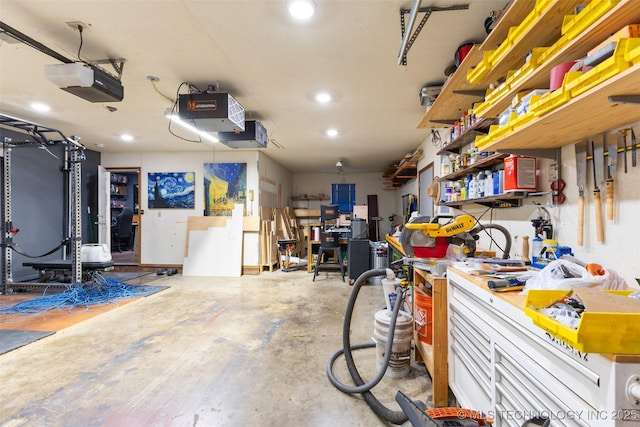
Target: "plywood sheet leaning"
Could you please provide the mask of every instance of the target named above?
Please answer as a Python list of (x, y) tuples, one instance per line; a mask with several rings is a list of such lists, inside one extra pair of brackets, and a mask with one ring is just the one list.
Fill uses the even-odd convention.
[(283, 216), (283, 210), (278, 208), (274, 210), (274, 214), (276, 227), (276, 235), (279, 240), (287, 240), (292, 238), (290, 232), (288, 225)]
[(292, 231), (293, 238), (295, 238), (297, 242), (301, 242), (303, 239), (302, 227), (301, 227), (297, 218), (295, 214), (295, 210), (285, 206), (285, 210), (289, 218), (289, 226)]
[[(189, 251), (190, 233), (193, 231), (205, 231), (212, 227), (226, 227), (227, 221), (231, 217), (225, 216), (189, 216), (187, 223), (187, 236), (185, 250), (185, 256), (189, 256)], [(259, 232), (260, 228), (260, 217), (256, 216), (244, 216), (242, 219), (243, 232)]]
[(195, 230), (190, 232), (188, 254), (184, 259), (182, 276), (236, 277), (240, 277), (242, 273), (243, 239), (243, 205), (235, 203), (231, 219), (226, 217), (226, 227), (211, 227), (204, 231)]

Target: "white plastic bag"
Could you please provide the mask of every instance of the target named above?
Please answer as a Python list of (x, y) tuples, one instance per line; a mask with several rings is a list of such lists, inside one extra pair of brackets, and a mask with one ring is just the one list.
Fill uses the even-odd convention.
[(567, 290), (574, 286), (582, 286), (605, 290), (621, 290), (628, 289), (627, 282), (613, 270), (606, 268), (604, 270), (604, 275), (595, 276), (589, 273), (585, 267), (565, 259), (559, 259), (551, 262), (541, 270), (528, 279), (522, 292), (525, 293), (531, 289), (545, 289), (550, 290), (554, 289)]

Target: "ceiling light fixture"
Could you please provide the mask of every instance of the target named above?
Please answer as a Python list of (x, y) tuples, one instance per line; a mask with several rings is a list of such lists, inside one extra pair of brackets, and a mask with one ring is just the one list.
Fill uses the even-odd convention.
[(128, 134), (123, 134), (120, 136), (121, 140), (122, 140), (126, 142), (130, 142), (134, 139), (132, 135)]
[(321, 92), (316, 95), (316, 101), (320, 103), (327, 103), (331, 101), (331, 99), (332, 99), (330, 94), (326, 92)]
[(316, 4), (315, 0), (289, 0), (287, 3), (288, 10), (290, 15), (296, 19), (302, 20), (306, 20), (310, 18), (315, 14)]
[(195, 133), (201, 137), (209, 141), (218, 144), (219, 140), (209, 133), (201, 131), (194, 126), (187, 122), (183, 120), (176, 114), (172, 114), (169, 112), (164, 115), (171, 121), (177, 123), (184, 128), (189, 130)]
[(326, 132), (327, 136), (333, 138), (338, 136), (338, 131), (335, 129), (328, 129)]
[(30, 106), (33, 110), (41, 112), (47, 112), (51, 110), (51, 107), (45, 104), (38, 102), (34, 102), (30, 104)]

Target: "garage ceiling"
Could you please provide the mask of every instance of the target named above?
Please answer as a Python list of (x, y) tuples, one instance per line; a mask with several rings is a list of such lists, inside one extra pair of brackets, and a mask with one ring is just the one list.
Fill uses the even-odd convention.
[[(125, 94), (122, 102), (92, 103), (61, 90), (44, 77), (44, 65), (61, 62), (24, 44), (0, 41), (0, 112), (59, 129), (66, 135), (79, 135), (86, 147), (101, 152), (180, 151), (230, 150), (222, 144), (187, 142), (170, 134), (164, 113), (171, 106), (181, 82), (188, 82), (203, 90), (212, 84), (235, 97), (246, 110), (246, 118), (260, 120), (267, 129), (271, 141), (264, 153), (293, 172), (335, 172), (336, 160), (342, 160), (345, 172), (382, 172), (388, 164), (417, 149), (427, 136), (427, 131), (415, 128), (425, 112), (418, 99), (421, 87), (444, 81), (444, 70), (452, 63), (457, 46), (469, 41), (482, 41), (486, 35), (483, 24), (490, 11), (504, 8), (506, 0), (472, 0), (465, 2), (444, 0), (422, 1), (421, 7), (469, 4), (468, 10), (433, 12), (408, 54), (406, 66), (397, 65), (401, 40), (400, 9), (411, 9), (411, 0), (317, 0), (317, 14), (305, 23), (297, 22), (286, 14), (286, 0), (107, 0), (0, 0), (1, 21), (68, 58), (75, 60), (79, 57), (88, 62), (112, 58), (125, 58), (122, 79)], [(314, 101), (318, 91), (328, 91), (334, 99), (327, 105)], [(36, 100), (52, 106), (49, 112), (34, 112), (29, 105)], [(80, 32), (67, 22), (85, 23), (80, 50)], [(132, 134), (134, 141), (124, 142), (119, 138), (122, 133)], [(335, 139), (325, 135), (328, 128), (339, 130)], [(175, 131), (192, 140), (193, 136), (174, 125)], [(154, 87), (147, 76), (159, 78)], [(101, 66), (115, 74), (114, 69), (108, 64)]]

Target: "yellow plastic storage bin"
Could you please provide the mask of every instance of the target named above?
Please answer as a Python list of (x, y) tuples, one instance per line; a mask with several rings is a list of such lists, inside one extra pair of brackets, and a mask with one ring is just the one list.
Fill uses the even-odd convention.
[(554, 3), (554, 0), (537, 0), (536, 2), (535, 9), (539, 16), (540, 15), (553, 3)]
[(506, 125), (511, 129), (509, 130), (513, 131), (524, 125), (529, 122), (535, 119), (537, 117), (531, 112), (527, 112), (527, 113), (517, 116), (510, 120), (508, 124)]
[[(582, 314), (580, 322), (576, 329), (569, 327), (550, 317), (540, 312), (539, 309), (546, 307), (570, 294), (568, 290), (532, 290), (527, 292), (524, 310), (526, 315), (532, 318), (534, 324), (578, 350), (587, 353), (636, 354), (640, 354), (640, 312), (631, 313), (601, 312), (586, 311)], [(622, 295), (629, 295), (632, 291), (601, 291)]]
[(561, 30), (561, 34), (569, 40), (572, 40), (584, 31), (588, 27), (601, 17), (618, 3), (621, 0), (592, 0), (576, 15), (569, 15), (564, 18)]
[(499, 47), (492, 51), (492, 53), (489, 58), (489, 62), (492, 64), (495, 64), (503, 58), (513, 46), (513, 43), (507, 38), (501, 43)]
[(624, 56), (625, 60), (633, 64), (634, 65), (638, 64), (640, 61), (640, 45), (634, 47), (633, 46), (629, 47), (628, 48)]
[(476, 136), (474, 143), (474, 147), (478, 149), (479, 150), (493, 142), (493, 138), (489, 134), (487, 135), (480, 135)]
[(515, 27), (511, 27), (508, 33), (508, 38), (510, 38), (512, 43), (516, 43), (523, 35), (527, 34), (538, 19), (540, 13), (534, 8), (523, 20), (519, 25)]
[(477, 102), (479, 103), (474, 103), (474, 112), (477, 118), (483, 118), (486, 111), (490, 108), (492, 104), (488, 102)]
[(506, 82), (496, 88), (487, 90), (485, 97), (485, 102), (491, 105), (504, 96), (510, 91), (510, 85)]
[(632, 38), (628, 39), (619, 39), (614, 52), (612, 56), (601, 63), (578, 78), (567, 83), (564, 87), (571, 92), (571, 97), (574, 98), (614, 76), (630, 67), (632, 63), (625, 59), (627, 53), (636, 50), (640, 44), (640, 38)]
[(563, 85), (559, 88), (552, 92), (549, 92), (536, 99), (531, 101), (530, 109), (529, 111), (537, 117), (539, 117), (555, 109), (568, 102), (572, 98), (570, 90), (566, 89), (566, 84), (580, 77), (583, 73), (579, 71), (575, 71), (566, 73), (563, 80)]
[(496, 125), (492, 125), (490, 126), (489, 135), (492, 139), (494, 141), (499, 139), (507, 135), (507, 134), (511, 132), (511, 130), (508, 124), (502, 126)]
[(491, 57), (493, 56), (494, 50), (490, 50), (483, 53), (483, 59), (473, 68), (469, 69), (467, 72), (467, 80), (471, 83), (475, 84), (480, 82), (484, 76), (488, 74), (491, 69), (493, 65), (491, 61)]

